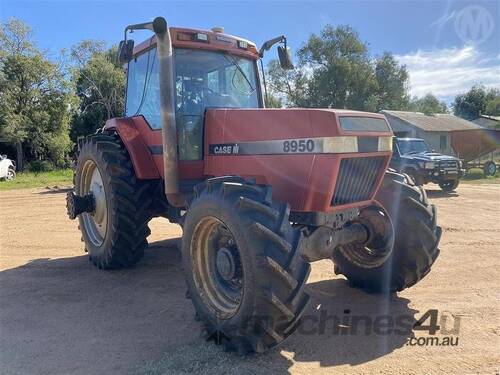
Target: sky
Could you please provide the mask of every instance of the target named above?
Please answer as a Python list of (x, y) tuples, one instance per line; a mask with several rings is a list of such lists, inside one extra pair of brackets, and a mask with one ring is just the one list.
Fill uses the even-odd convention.
[[(110, 45), (123, 39), (123, 28), (128, 24), (150, 21), (160, 15), (166, 18), (168, 23), (173, 26), (209, 29), (215, 26), (223, 26), (227, 33), (253, 40), (259, 46), (267, 39), (284, 34), (293, 52), (302, 46), (312, 33), (318, 33), (326, 25), (350, 25), (369, 46), (370, 55), (374, 58), (386, 51), (393, 53), (399, 62), (406, 65), (410, 74), (410, 91), (413, 96), (422, 96), (429, 92), (450, 103), (457, 94), (467, 91), (474, 84), (500, 87), (500, 1), (370, 1), (366, 0), (336, 1), (153, 1), (24, 1), (0, 0), (0, 21), (4, 22), (11, 17), (18, 18), (32, 26), (37, 44), (55, 58), (61, 49), (67, 49), (84, 38), (104, 40)], [(148, 37), (147, 32), (136, 32), (132, 38), (138, 42)], [(268, 53), (267, 59), (276, 57), (273, 51)]]

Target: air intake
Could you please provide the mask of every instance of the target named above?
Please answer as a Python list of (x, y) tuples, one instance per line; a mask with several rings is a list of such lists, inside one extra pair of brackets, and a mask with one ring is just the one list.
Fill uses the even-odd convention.
[(384, 165), (386, 158), (384, 155), (379, 157), (363, 157), (342, 159), (333, 197), (331, 202), (333, 206), (343, 205), (362, 201), (369, 200), (374, 192), (375, 186), (377, 182), (377, 177)]

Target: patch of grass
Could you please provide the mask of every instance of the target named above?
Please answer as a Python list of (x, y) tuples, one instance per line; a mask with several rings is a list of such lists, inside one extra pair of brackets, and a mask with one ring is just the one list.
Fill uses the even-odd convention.
[(477, 168), (473, 168), (468, 171), (468, 172), (463, 178), (463, 182), (466, 183), (476, 183), (481, 184), (485, 183), (487, 184), (496, 183), (500, 183), (500, 172), (496, 171), (498, 172), (493, 176), (490, 176), (486, 177), (483, 172), (482, 169)]
[(18, 173), (15, 179), (11, 181), (0, 181), (0, 191), (5, 190), (42, 187), (51, 186), (49, 187), (58, 186), (72, 186), (73, 171), (70, 169), (62, 169), (48, 172), (42, 172), (38, 173), (30, 172), (22, 172)]

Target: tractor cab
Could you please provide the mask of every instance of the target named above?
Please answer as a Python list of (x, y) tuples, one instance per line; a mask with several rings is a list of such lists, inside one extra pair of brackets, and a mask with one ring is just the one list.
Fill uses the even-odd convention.
[[(257, 66), (257, 54), (254, 55), (246, 49), (233, 51), (224, 49), (229, 41), (236, 43), (236, 38), (231, 39), (220, 33), (208, 33), (204, 34), (194, 31), (173, 31), (177, 38), (194, 35), (204, 35), (207, 40), (193, 41), (189, 45), (181, 44), (173, 49), (173, 57), (175, 100), (175, 112), (179, 144), (179, 160), (198, 160), (202, 158), (203, 123), (204, 113), (207, 108), (258, 108), (263, 106)], [(132, 59), (128, 62), (127, 77), (126, 117), (142, 115), (153, 130), (161, 130), (160, 95), (159, 70), (155, 46), (147, 48), (142, 44), (136, 50)], [(209, 43), (224, 44), (218, 49), (207, 49)], [(218, 39), (224, 36), (223, 43)]]
[[(214, 28), (210, 31), (189, 29), (169, 28), (172, 47), (172, 59), (175, 114), (178, 138), (179, 160), (201, 160), (203, 147), (203, 125), (206, 108), (264, 108), (264, 97), (261, 84), (258, 62), (263, 53), (276, 43), (286, 44), (286, 39), (282, 36), (268, 42), (258, 52), (254, 43), (241, 38), (226, 34), (222, 28)], [(130, 40), (120, 43), (120, 59), (127, 67), (126, 117), (143, 116), (145, 120), (152, 130), (161, 130), (162, 126), (160, 109), (160, 75), (157, 51), (157, 37), (154, 36), (134, 48)], [(284, 47), (279, 51), (284, 67), (293, 67)]]

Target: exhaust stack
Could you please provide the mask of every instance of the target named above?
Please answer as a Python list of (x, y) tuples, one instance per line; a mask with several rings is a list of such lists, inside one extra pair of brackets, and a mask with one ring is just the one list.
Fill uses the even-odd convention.
[(178, 172), (177, 131), (175, 113), (175, 94), (173, 64), (173, 52), (170, 33), (168, 29), (166, 20), (161, 17), (156, 17), (153, 22), (153, 31), (155, 32), (157, 40), (157, 55), (159, 64), (160, 98), (161, 102), (160, 106), (162, 126), (163, 159), (165, 192), (168, 202), (173, 206), (179, 207), (185, 204), (183, 196), (179, 191)]
[(160, 94), (160, 105), (162, 128), (162, 136), (165, 194), (170, 205), (177, 207), (181, 207), (185, 205), (184, 196), (179, 192), (177, 138), (177, 131), (175, 113), (175, 94), (173, 64), (173, 52), (171, 39), (166, 20), (162, 17), (157, 17), (151, 22), (126, 26), (125, 32), (140, 29), (147, 29), (155, 32), (157, 43), (157, 54), (159, 66)]

